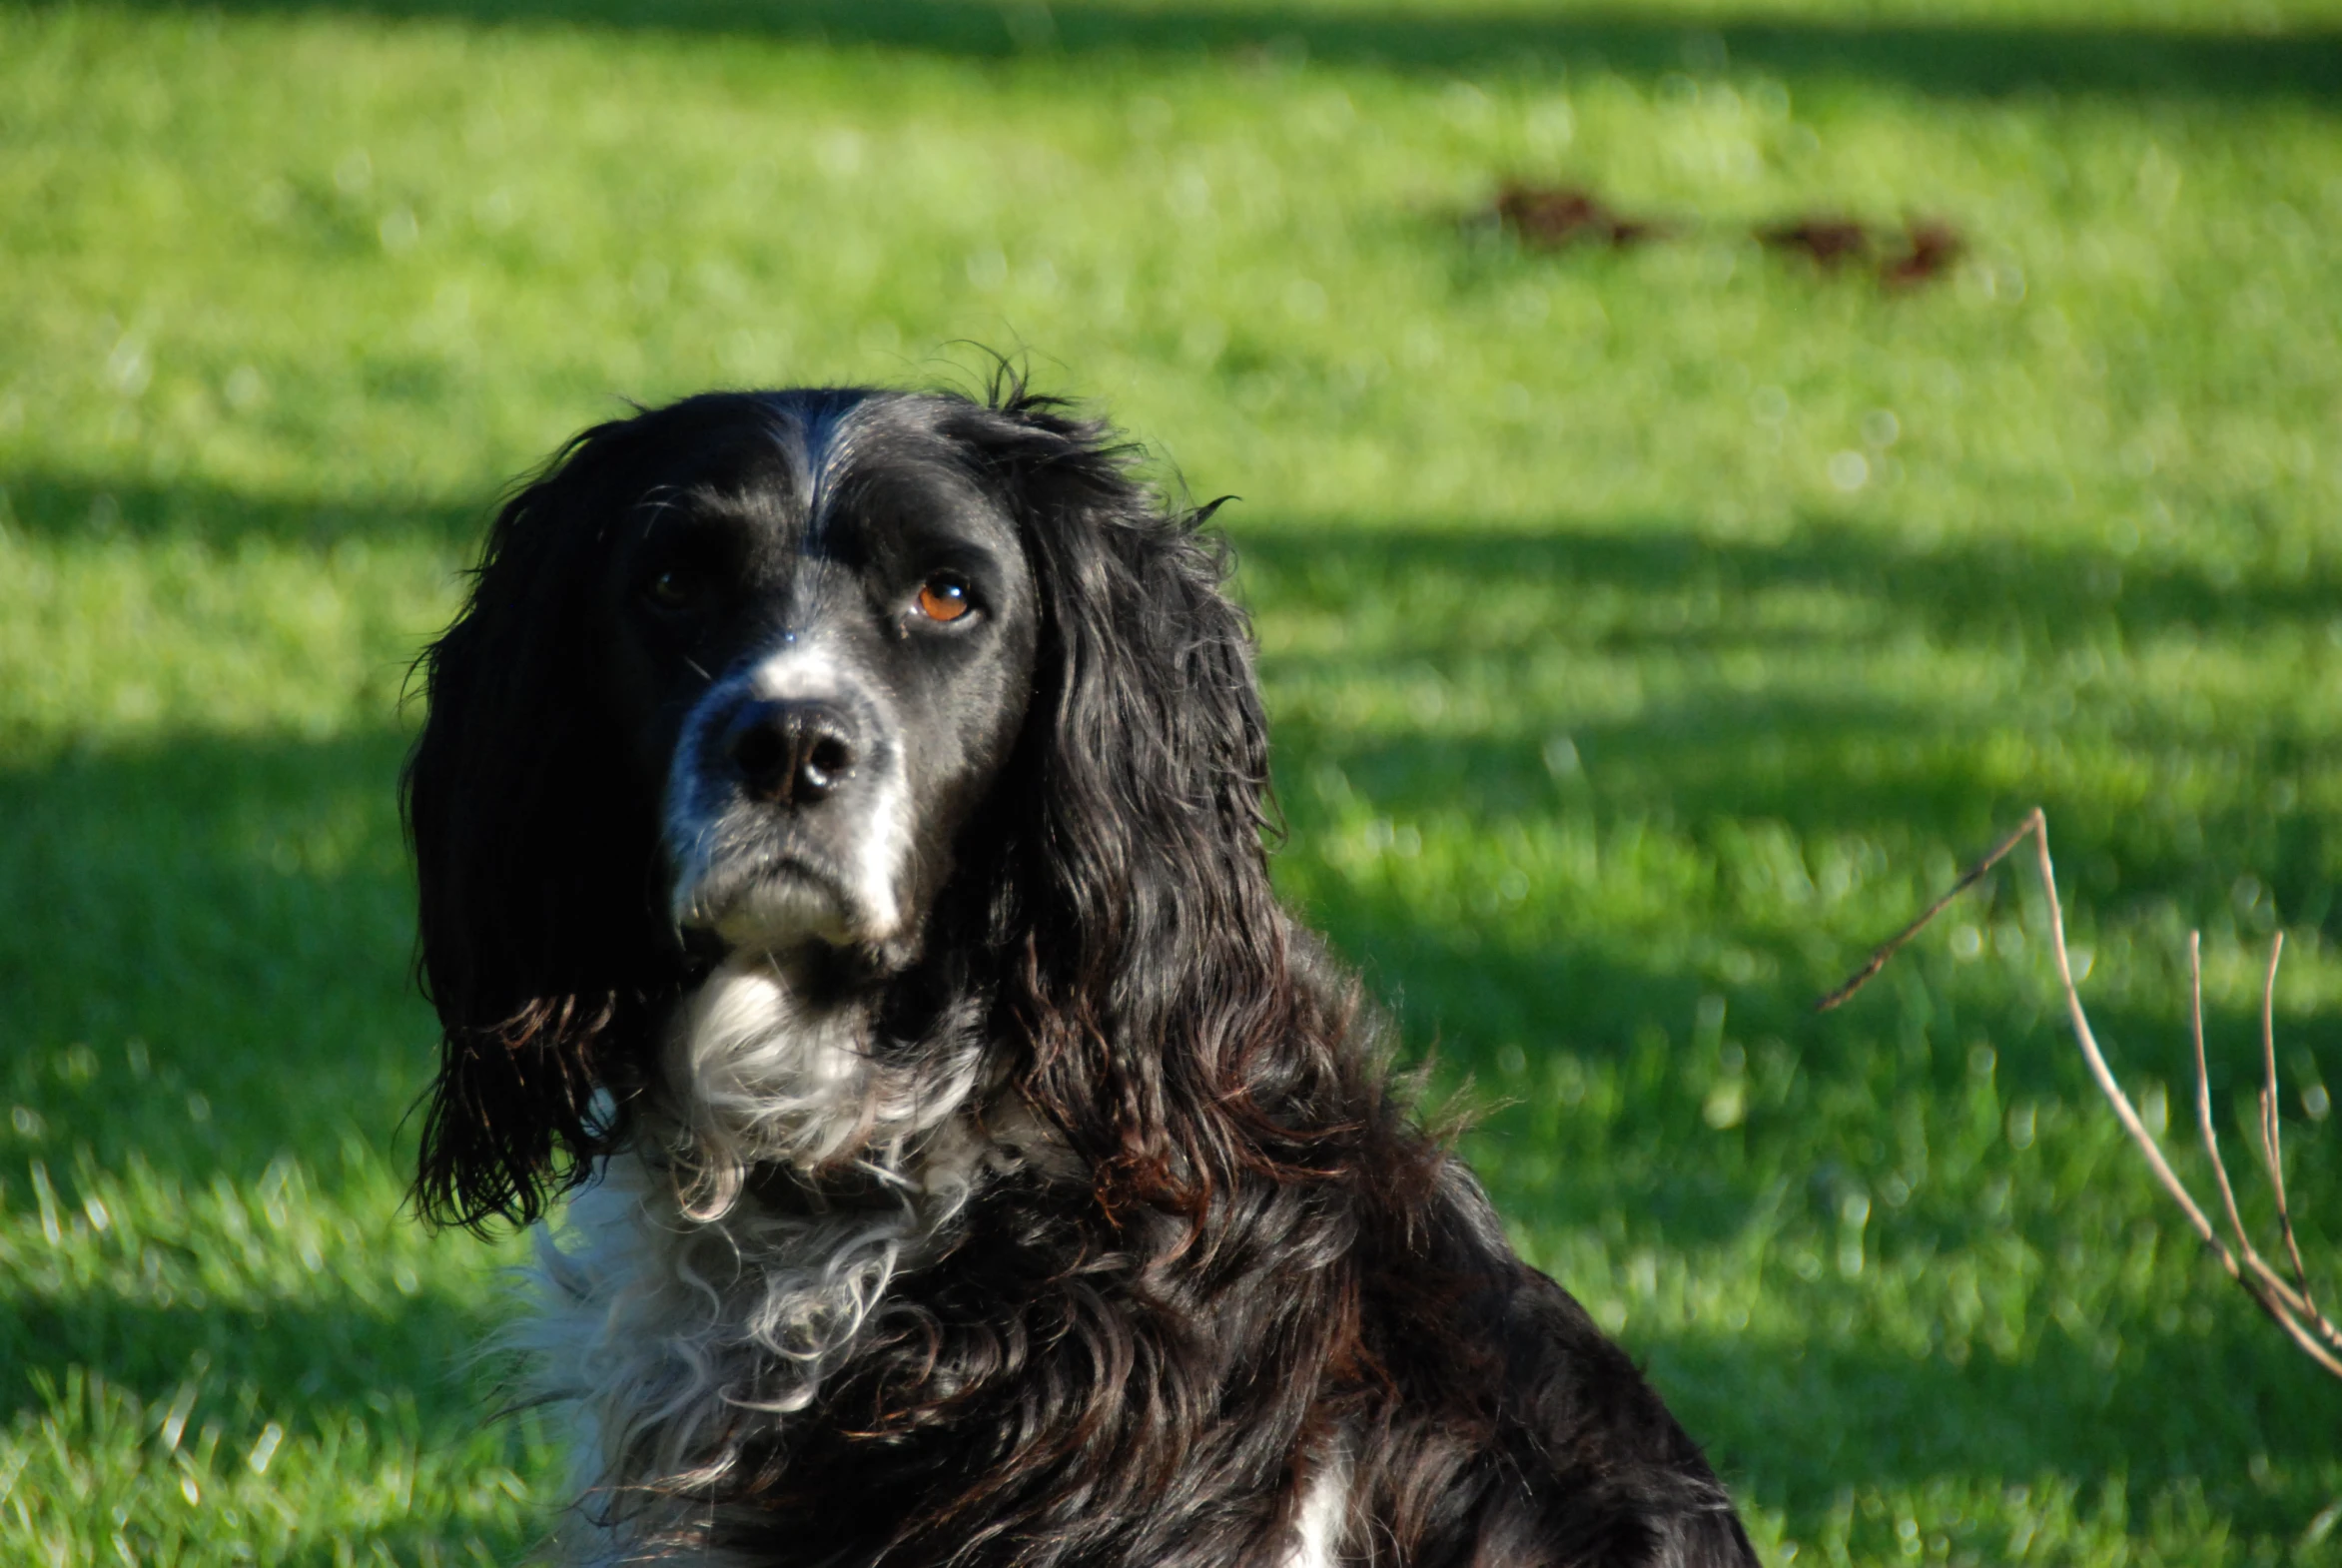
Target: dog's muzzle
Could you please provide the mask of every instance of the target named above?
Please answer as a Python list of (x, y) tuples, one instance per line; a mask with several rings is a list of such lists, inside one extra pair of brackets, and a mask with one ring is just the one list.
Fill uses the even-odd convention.
[(839, 945), (882, 943), (900, 926), (898, 887), (907, 853), (901, 752), (886, 710), (871, 696), (832, 679), (821, 692), (802, 689), (828, 670), (822, 661), (778, 657), (718, 684), (701, 699), (678, 743), (668, 785), (666, 833), (674, 875), (672, 914), (679, 929), (713, 931), (733, 947), (778, 949), (810, 940)]

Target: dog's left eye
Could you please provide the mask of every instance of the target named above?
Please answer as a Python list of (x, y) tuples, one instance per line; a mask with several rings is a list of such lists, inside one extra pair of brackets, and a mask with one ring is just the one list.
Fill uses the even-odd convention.
[(955, 574), (939, 573), (922, 584), (916, 599), (918, 613), (933, 621), (947, 623), (965, 616), (973, 606), (967, 581)]
[(682, 610), (694, 606), (703, 595), (705, 583), (699, 574), (682, 567), (670, 566), (658, 572), (642, 587), (643, 596), (654, 605), (665, 610)]

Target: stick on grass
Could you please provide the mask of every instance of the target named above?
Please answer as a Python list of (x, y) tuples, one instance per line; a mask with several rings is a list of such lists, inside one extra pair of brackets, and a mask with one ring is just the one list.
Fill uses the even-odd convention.
[(2271, 947), (2262, 1005), (2263, 1083), (2258, 1096), (2258, 1142), (2275, 1199), (2278, 1223), (2292, 1277), (2279, 1274), (2253, 1245), (2241, 1217), (2215, 1133), (2203, 1039), (2199, 933), (2190, 932), (2191, 1030), (2195, 1058), (2199, 1131), (2212, 1167), (2234, 1246), (2228, 1243), (2172, 1168), (2103, 1057), (2080, 1000), (2069, 958), (2043, 812), (2038, 806), (1912, 923), (1878, 949), (1850, 979), (1815, 1005), (1818, 1012), (1831, 1012), (1852, 998), (1948, 906), (2029, 836), (2035, 841), (2039, 879), (2048, 903), (2053, 958), (2073, 1034), (2095, 1082), (2154, 1176), (2225, 1270), (2296, 1344), (2328, 1373), (2342, 1377), (2342, 1332), (2313, 1302), (2283, 1184), (2273, 1015), (2274, 986), (2282, 948), (2281, 932)]

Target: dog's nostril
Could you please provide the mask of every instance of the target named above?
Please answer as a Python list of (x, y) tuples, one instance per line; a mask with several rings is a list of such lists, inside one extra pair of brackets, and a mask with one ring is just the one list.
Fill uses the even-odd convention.
[(852, 751), (843, 738), (834, 734), (822, 733), (813, 736), (796, 771), (795, 785), (798, 798), (805, 800), (818, 799), (830, 793), (852, 768)]
[(781, 726), (765, 724), (747, 728), (735, 737), (732, 747), (733, 760), (752, 787), (761, 787), (784, 776), (788, 772), (791, 750), (787, 736)]
[(855, 753), (842, 717), (818, 703), (754, 702), (738, 712), (727, 729), (725, 744), (728, 756), (749, 794), (780, 805), (808, 805), (830, 795), (852, 771)]

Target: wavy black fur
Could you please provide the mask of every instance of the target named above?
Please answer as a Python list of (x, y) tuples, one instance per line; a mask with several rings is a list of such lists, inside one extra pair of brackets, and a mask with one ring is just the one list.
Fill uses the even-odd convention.
[[(1167, 506), (1138, 480), (1114, 432), (1008, 383), (989, 401), (881, 392), (713, 394), (586, 431), (497, 516), (465, 611), (422, 661), (429, 715), (403, 782), (420, 875), (422, 969), (446, 1030), (415, 1194), (439, 1222), (525, 1221), (681, 1117), (656, 1066), (667, 1019), (708, 973), (708, 943), (675, 932), (656, 776), (618, 763), (644, 705), (612, 644), (606, 583), (629, 520), (708, 453), (846, 419), (866, 421), (836, 507), (904, 472), (945, 463), (1009, 520), (1034, 586), (1028, 687), (1002, 693), (1016, 740), (920, 854), (933, 871), (911, 938), (838, 956), (827, 971), (885, 1050), (915, 1063), (938, 1019), (972, 1020), (1001, 1094), (1028, 1109), (1064, 1155), (994, 1168), (887, 1289), (807, 1408), (720, 1416), (735, 1461), (643, 1549), (777, 1564), (1199, 1565), (1289, 1562), (1312, 1476), (1340, 1475), (1340, 1560), (1429, 1565), (1754, 1562), (1721, 1486), (1645, 1380), (1560, 1287), (1515, 1258), (1474, 1178), (1409, 1116), (1352, 981), (1278, 909), (1264, 863), (1267, 742), (1244, 619), (1221, 591), (1227, 560), (1200, 513)], [(856, 1201), (835, 1170), (784, 1173), (819, 1205)], [(657, 1474), (604, 1479), (658, 1496)]]

